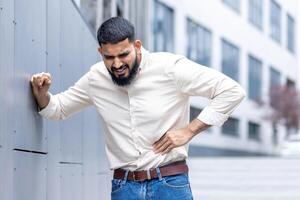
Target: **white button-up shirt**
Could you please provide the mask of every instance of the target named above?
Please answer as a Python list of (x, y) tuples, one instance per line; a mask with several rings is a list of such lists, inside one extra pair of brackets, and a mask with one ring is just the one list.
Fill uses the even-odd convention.
[(205, 97), (211, 100), (209, 105), (199, 114), (198, 119), (207, 124), (221, 126), (228, 118), (230, 113), (234, 110), (244, 97), (245, 93), (238, 83), (219, 72), (210, 68), (203, 66), (189, 60), (185, 57), (168, 53), (150, 53), (142, 48), (142, 58), (139, 72), (134, 80), (129, 86), (121, 87), (114, 84), (103, 62), (96, 63), (82, 78), (66, 91), (55, 95), (51, 95), (49, 104), (39, 113), (46, 118), (55, 120), (64, 119), (88, 106), (93, 105), (101, 116), (103, 120), (107, 156), (110, 163), (110, 169), (122, 168), (132, 170), (145, 170), (187, 158), (188, 144), (175, 148), (167, 154), (163, 155), (154, 153), (152, 144), (163, 136), (169, 129), (177, 129), (185, 127), (189, 122), (189, 96), (200, 96)]

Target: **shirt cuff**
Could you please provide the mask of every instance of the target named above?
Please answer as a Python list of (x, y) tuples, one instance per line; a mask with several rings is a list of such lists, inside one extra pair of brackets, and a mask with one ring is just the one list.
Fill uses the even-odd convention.
[(224, 122), (228, 119), (229, 115), (217, 112), (211, 108), (209, 107), (205, 107), (202, 111), (197, 118), (198, 119), (206, 124), (216, 126), (222, 126)]
[(45, 108), (41, 109), (39, 107), (38, 110), (40, 112), (38, 112), (41, 116), (46, 117), (51, 113), (55, 111), (55, 103), (51, 93), (49, 93), (50, 99), (48, 104)]

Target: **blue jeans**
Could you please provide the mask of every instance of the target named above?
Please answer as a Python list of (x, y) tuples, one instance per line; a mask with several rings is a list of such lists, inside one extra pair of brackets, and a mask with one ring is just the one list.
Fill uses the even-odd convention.
[(111, 200), (193, 200), (192, 194), (190, 186), (188, 174), (187, 173), (176, 175), (162, 177), (158, 168), (156, 168), (157, 173), (159, 178), (155, 179), (148, 180), (142, 181), (131, 181), (127, 180), (127, 172), (124, 179), (113, 179), (112, 181)]

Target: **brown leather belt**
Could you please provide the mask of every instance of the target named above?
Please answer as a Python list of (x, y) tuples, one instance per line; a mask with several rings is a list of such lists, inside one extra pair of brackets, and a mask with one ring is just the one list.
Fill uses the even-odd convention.
[[(186, 161), (177, 161), (164, 166), (159, 167), (160, 172), (162, 177), (167, 176), (180, 174), (184, 173), (188, 173), (188, 167), (186, 163)], [(141, 181), (154, 179), (159, 177), (158, 176), (155, 167), (154, 169), (138, 171), (129, 171), (128, 175), (127, 180), (134, 181)], [(114, 171), (114, 179), (124, 179), (126, 174), (126, 170), (121, 169), (117, 169), (115, 170)]]

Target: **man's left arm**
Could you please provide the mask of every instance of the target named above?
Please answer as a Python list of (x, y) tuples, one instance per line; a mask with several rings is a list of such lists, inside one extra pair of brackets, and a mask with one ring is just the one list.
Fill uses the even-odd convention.
[(184, 95), (193, 96), (200, 96), (205, 97), (211, 100), (209, 105), (204, 108), (197, 118), (192, 121), (185, 127), (181, 129), (168, 131), (153, 145), (155, 153), (160, 153), (164, 154), (169, 152), (174, 148), (184, 145), (190, 141), (194, 136), (211, 126), (221, 126), (228, 118), (233, 111), (240, 103), (246, 95), (246, 93), (238, 83), (227, 76), (215, 70), (198, 64), (185, 58), (181, 58), (176, 63), (168, 72), (168, 73), (175, 81), (179, 91)]

